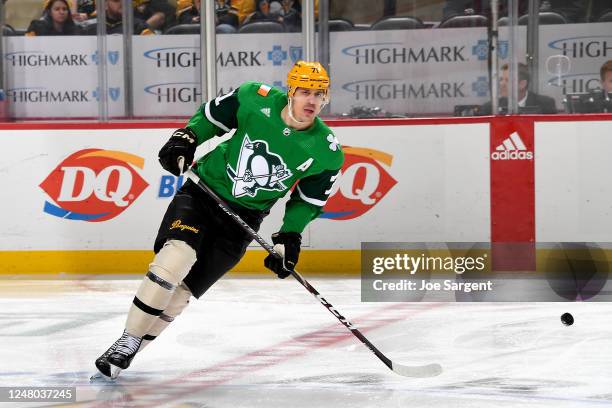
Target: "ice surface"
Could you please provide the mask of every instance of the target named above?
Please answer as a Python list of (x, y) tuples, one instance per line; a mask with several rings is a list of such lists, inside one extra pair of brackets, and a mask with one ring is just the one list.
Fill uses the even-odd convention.
[[(359, 279), (309, 279), (316, 289), (364, 332), (369, 339), (392, 360), (405, 365), (440, 363), (444, 370), (439, 377), (420, 379), (403, 378), (391, 372), (300, 285), (290, 279), (223, 279), (198, 301), (193, 300), (185, 312), (126, 369), (115, 383), (88, 381), (95, 369), (92, 362), (121, 334), (126, 314), (140, 280), (0, 280), (0, 386), (77, 386), (77, 403), (73, 406), (92, 407), (316, 407), (590, 407), (612, 405), (612, 305), (602, 303), (361, 303)], [(576, 323), (570, 327), (562, 326), (559, 317), (564, 311), (573, 313)], [(17, 403), (13, 406), (51, 406), (55, 404)]]

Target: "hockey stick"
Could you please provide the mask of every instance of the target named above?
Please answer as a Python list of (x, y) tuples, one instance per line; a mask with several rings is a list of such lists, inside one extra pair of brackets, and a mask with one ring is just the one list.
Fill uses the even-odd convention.
[[(419, 366), (413, 366), (401, 365), (393, 362), (387, 357), (377, 348), (347, 319), (336, 310), (326, 299), (321, 296), (319, 292), (308, 283), (296, 270), (290, 271), (294, 278), (301, 284), (347, 328), (355, 336), (367, 347), (390, 369), (397, 374), (408, 377), (431, 377), (439, 375), (442, 371), (442, 367), (438, 364), (431, 364)], [(227, 205), (216, 193), (212, 190), (191, 170), (187, 170), (184, 174), (201, 189), (216, 202), (219, 207), (238, 224), (271, 255), (279, 258), (281, 257), (268, 242), (264, 239), (233, 211)]]

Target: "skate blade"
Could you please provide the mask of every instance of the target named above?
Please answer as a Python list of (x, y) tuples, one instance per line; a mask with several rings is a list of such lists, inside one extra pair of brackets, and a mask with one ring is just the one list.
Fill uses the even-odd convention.
[(93, 374), (90, 378), (90, 382), (97, 382), (101, 381), (106, 382), (113, 382), (114, 380), (113, 378), (109, 377), (98, 371), (97, 372)]
[(112, 364), (110, 364), (111, 372), (111, 379), (114, 380), (117, 378), (122, 370), (122, 369)]

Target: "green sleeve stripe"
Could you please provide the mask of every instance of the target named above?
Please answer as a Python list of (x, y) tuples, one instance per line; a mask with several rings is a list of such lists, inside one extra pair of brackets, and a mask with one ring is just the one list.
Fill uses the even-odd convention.
[(218, 128), (214, 125), (207, 119), (205, 117), (203, 113), (203, 109), (199, 109), (192, 117), (189, 121), (186, 127), (190, 129), (195, 133), (197, 137), (197, 141), (198, 145), (199, 145), (215, 136), (220, 132)]
[(293, 232), (302, 233), (305, 228), (311, 221), (319, 216), (323, 211), (321, 207), (311, 205), (293, 196), (287, 203), (283, 224), (280, 230), (282, 232)]
[(319, 207), (323, 207), (326, 203), (326, 201), (320, 200), (306, 196), (302, 191), (299, 185), (299, 183), (296, 187), (297, 190), (301, 199), (306, 202), (308, 203)]
[(230, 132), (230, 129), (222, 123), (218, 121), (211, 115), (210, 110), (210, 103), (214, 101), (210, 101), (205, 104), (205, 114), (208, 120), (213, 124), (226, 132)]

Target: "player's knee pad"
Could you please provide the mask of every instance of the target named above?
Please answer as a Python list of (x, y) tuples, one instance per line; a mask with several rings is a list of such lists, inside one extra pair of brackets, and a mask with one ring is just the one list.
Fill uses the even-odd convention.
[[(168, 240), (156, 255), (153, 261), (149, 266), (149, 271), (156, 277), (168, 283), (174, 287), (185, 278), (193, 265), (196, 261), (196, 252), (193, 248), (183, 241), (177, 240)], [(164, 283), (159, 281), (160, 285)]]
[(160, 316), (160, 319), (170, 322), (182, 312), (186, 307), (189, 303), (192, 294), (188, 287), (183, 283), (177, 287), (168, 305), (164, 311)]

